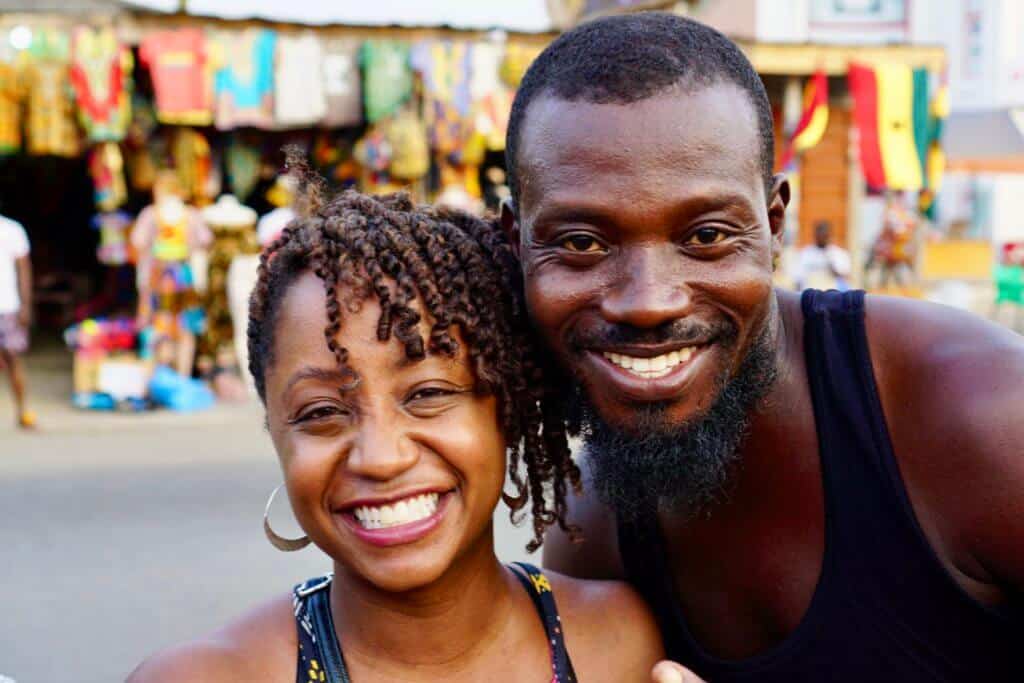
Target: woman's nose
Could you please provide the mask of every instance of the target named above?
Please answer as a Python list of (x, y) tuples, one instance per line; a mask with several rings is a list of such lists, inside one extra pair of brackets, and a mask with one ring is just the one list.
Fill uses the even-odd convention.
[(361, 430), (348, 455), (346, 464), (349, 471), (356, 475), (380, 481), (387, 481), (397, 477), (417, 463), (419, 458), (419, 449), (413, 440), (405, 434), (397, 434), (392, 430), (383, 429), (367, 423)]

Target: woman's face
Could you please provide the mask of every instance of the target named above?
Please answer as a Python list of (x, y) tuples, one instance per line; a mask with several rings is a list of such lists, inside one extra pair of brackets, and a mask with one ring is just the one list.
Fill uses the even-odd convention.
[(266, 404), (270, 432), (279, 457), (295, 516), (312, 541), (348, 570), (384, 590), (401, 591), (421, 587), (439, 578), (456, 558), (481, 542), (490, 542), (490, 522), (504, 482), (505, 444), (499, 428), (495, 398), (474, 393), (475, 379), (462, 343), (458, 357), (432, 356), (411, 363), (398, 341), (379, 342), (375, 333), (381, 309), (375, 299), (365, 301), (358, 313), (345, 313), (337, 342), (348, 351), (348, 364), (359, 376), (359, 384), (349, 391), (322, 334), (327, 322), (323, 283), (311, 273), (305, 273), (288, 289), (277, 319), (274, 362), (266, 370)]

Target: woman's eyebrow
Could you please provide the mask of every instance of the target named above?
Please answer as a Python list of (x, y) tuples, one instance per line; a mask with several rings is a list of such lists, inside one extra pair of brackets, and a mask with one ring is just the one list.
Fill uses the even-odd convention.
[(305, 380), (315, 380), (323, 382), (336, 383), (343, 383), (347, 384), (346, 379), (349, 379), (349, 375), (336, 368), (309, 367), (305, 367), (294, 373), (289, 380), (284, 390), (284, 394), (288, 392), (298, 383)]

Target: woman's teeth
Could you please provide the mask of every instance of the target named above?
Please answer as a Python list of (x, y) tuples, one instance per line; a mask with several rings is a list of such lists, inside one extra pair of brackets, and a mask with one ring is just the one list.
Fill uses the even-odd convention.
[(356, 508), (352, 513), (363, 528), (368, 529), (381, 529), (410, 523), (428, 518), (436, 512), (439, 499), (439, 493), (430, 493), (409, 498), (387, 505), (372, 507), (368, 506)]
[(602, 355), (611, 362), (636, 376), (644, 378), (658, 378), (669, 374), (677, 365), (689, 361), (697, 347), (684, 347), (684, 348), (654, 357), (639, 357), (603, 351)]

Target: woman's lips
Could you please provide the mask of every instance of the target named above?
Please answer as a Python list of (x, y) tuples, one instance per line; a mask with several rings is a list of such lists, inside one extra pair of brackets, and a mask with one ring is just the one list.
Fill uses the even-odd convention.
[(379, 547), (387, 547), (415, 543), (430, 534), (441, 523), (453, 492), (449, 492), (441, 495), (438, 501), (436, 510), (429, 516), (406, 523), (376, 528), (368, 528), (356, 518), (354, 511), (350, 510), (339, 514), (345, 524), (357, 538), (371, 545)]

